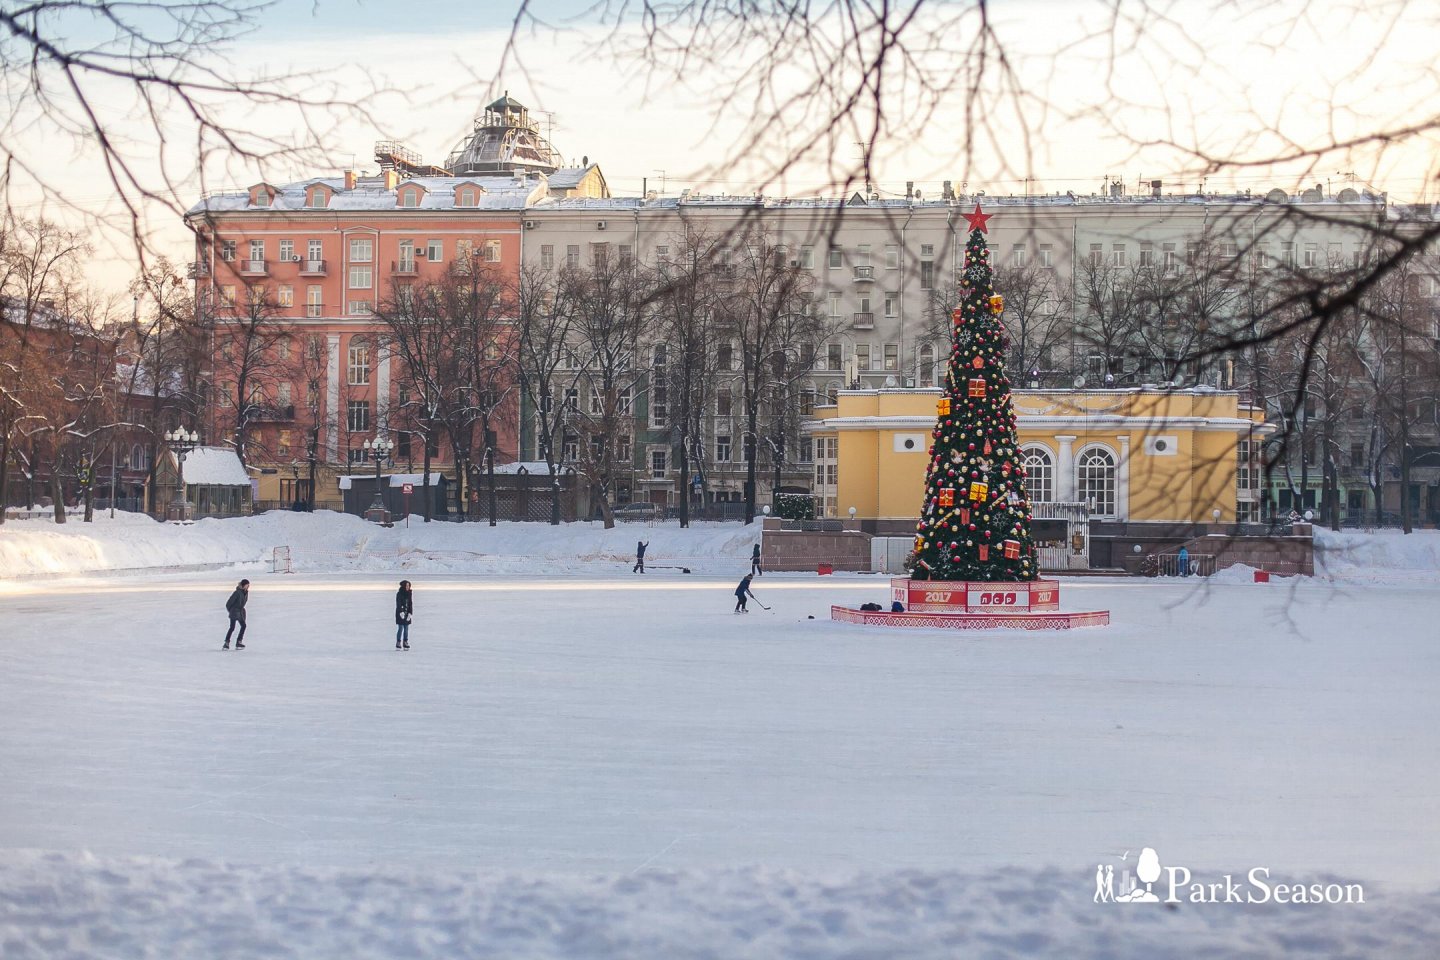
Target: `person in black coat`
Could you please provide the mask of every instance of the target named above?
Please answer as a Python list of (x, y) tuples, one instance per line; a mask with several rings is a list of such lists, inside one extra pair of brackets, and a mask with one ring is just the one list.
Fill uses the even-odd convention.
[(746, 574), (740, 582), (735, 591), (735, 595), (737, 598), (735, 613), (748, 613), (747, 605), (747, 596), (754, 599), (754, 596), (750, 589), (753, 574)]
[(761, 564), (761, 545), (757, 542), (753, 547), (751, 560), (752, 564), (751, 571), (751, 575), (763, 575), (763, 570)]
[(644, 541), (637, 541), (636, 560), (635, 566), (632, 569), (632, 573), (637, 572), (644, 574), (644, 561), (646, 549), (648, 548), (648, 542)]
[(226, 609), (229, 616), (229, 624), (222, 649), (226, 650), (230, 649), (230, 640), (238, 622), (240, 628), (235, 645), (236, 650), (244, 649), (243, 639), (246, 631), (246, 606), (250, 581), (242, 578), (226, 602)]
[(406, 580), (400, 582), (396, 597), (396, 604), (395, 621), (397, 625), (396, 642), (396, 649), (404, 649), (410, 649), (408, 638), (408, 629), (413, 616), (413, 596), (410, 582)]

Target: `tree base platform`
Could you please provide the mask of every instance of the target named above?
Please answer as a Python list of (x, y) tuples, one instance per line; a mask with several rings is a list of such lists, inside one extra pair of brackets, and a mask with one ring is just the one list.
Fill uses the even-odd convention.
[(1095, 611), (1068, 613), (1053, 611), (1001, 611), (968, 613), (909, 612), (899, 613), (861, 611), (839, 606), (831, 606), (831, 620), (869, 626), (933, 629), (981, 630), (996, 629), (1065, 630), (1082, 627), (1104, 626), (1110, 623), (1110, 611)]

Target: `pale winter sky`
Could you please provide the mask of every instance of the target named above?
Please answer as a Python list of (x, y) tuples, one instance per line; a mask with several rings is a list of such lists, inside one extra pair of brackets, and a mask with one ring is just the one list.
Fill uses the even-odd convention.
[[(1287, 0), (1237, 14), (1225, 2), (1172, 4), (1171, 17), (1123, 25), (1113, 46), (1102, 1), (1010, 0), (991, 4), (995, 27), (1014, 63), (1018, 98), (991, 87), (991, 102), (1008, 105), (967, 126), (962, 97), (947, 97), (923, 127), (915, 122), (913, 101), (892, 111), (897, 120), (872, 148), (880, 193), (902, 194), (908, 179), (932, 197), (944, 178), (992, 193), (1099, 192), (1107, 176), (1118, 176), (1134, 190), (1142, 178), (1198, 188), (1198, 163), (1154, 142), (1171, 141), (1249, 157), (1273, 157), (1284, 143), (1349, 138), (1435, 112), (1437, 19), (1426, 4), (1310, 4)], [(330, 165), (262, 170), (235, 164), (207, 171), (205, 188), (243, 187), (256, 181), (335, 175), (350, 165), (373, 170), (372, 143), (383, 136), (402, 139), (432, 162), (442, 162), (481, 106), (505, 90), (530, 107), (566, 158), (598, 160), (616, 194), (637, 194), (643, 184), (673, 194), (686, 186), (704, 193), (833, 194), (832, 172), (859, 157), (861, 131), (844, 131), (818, 155), (776, 180), (772, 164), (779, 151), (806, 131), (805, 118), (789, 115), (761, 152), (738, 164), (723, 164), (754, 115), (768, 111), (752, 97), (717, 115), (716, 94), (746, 61), (740, 52), (718, 65), (692, 64), (681, 76), (643, 73), (635, 64), (608, 56), (591, 0), (533, 0), (532, 10), (563, 31), (527, 30), (519, 39), (524, 72), (511, 64), (497, 81), (496, 73), (517, 0), (465, 4), (418, 0), (399, 5), (361, 0), (276, 0), (241, 43), (214, 54), (255, 73), (306, 72), (357, 97), (375, 85), (387, 91), (365, 99), (374, 122), (344, 117), (329, 130)], [(1437, 150), (1433, 137), (1418, 136), (1379, 155), (1368, 149), (1277, 170), (1247, 166), (1209, 176), (1208, 189), (1265, 189), (1353, 179), (1406, 199), (1432, 199)], [(82, 142), (70, 156), (45, 140), (47, 169), (69, 196), (98, 211), (110, 205), (92, 149)], [(169, 212), (152, 210), (150, 228), (160, 248), (189, 259), (188, 234)], [(935, 30), (930, 64), (958, 63), (974, 32)], [(123, 286), (130, 270), (126, 257), (102, 252), (94, 277), (109, 286)], [(927, 27), (962, 5), (938, 2)], [(286, 137), (292, 118), (276, 116), (273, 132)], [(247, 110), (245, 123), (264, 125), (266, 114)], [(963, 145), (967, 128), (974, 134), (968, 160)], [(25, 212), (54, 210), (33, 200)]]

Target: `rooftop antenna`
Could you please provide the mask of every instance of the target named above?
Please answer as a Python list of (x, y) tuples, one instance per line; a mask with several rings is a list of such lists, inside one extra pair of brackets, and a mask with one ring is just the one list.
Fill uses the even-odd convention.
[(856, 141), (855, 145), (861, 149), (863, 166), (863, 170), (865, 175), (865, 191), (867, 195), (874, 194), (871, 179), (871, 150), (873, 146), (873, 140), (871, 141)]
[(666, 171), (662, 169), (656, 169), (651, 171), (659, 174), (661, 179), (661, 184), (660, 193), (663, 197), (666, 191)]

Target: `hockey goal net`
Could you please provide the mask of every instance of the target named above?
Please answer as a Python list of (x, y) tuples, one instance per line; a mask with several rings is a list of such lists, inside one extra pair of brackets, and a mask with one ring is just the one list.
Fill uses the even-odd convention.
[(273, 549), (272, 560), (272, 573), (293, 573), (291, 551), (290, 546), (278, 546)]

